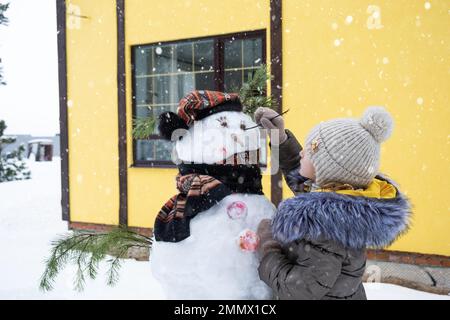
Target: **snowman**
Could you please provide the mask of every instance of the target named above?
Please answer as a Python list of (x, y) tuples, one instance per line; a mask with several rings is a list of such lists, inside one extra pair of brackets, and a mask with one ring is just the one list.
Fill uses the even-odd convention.
[(150, 257), (151, 269), (154, 276), (160, 283), (168, 299), (271, 299), (271, 290), (259, 279), (258, 270), (259, 261), (256, 251), (259, 239), (256, 234), (257, 226), (262, 219), (272, 218), (275, 212), (275, 206), (262, 193), (261, 174), (259, 166), (260, 132), (251, 117), (244, 113), (238, 95), (205, 90), (192, 92), (181, 100), (176, 113), (168, 112), (161, 114), (159, 121), (159, 130), (162, 137), (174, 141), (174, 162), (178, 165), (179, 173), (176, 177), (176, 183), (179, 193), (170, 198), (160, 211), (155, 221), (154, 236)]

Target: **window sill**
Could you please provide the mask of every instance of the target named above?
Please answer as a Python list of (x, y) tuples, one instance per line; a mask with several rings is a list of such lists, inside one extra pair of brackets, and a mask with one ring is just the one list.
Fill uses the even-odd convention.
[[(137, 164), (133, 164), (128, 167), (131, 168), (171, 168), (176, 169), (177, 167), (178, 166), (172, 163), (139, 163)], [(259, 165), (261, 169), (266, 169), (267, 167), (267, 165), (263, 164), (261, 164)]]
[(129, 166), (129, 168), (164, 168), (175, 169), (178, 167), (174, 164), (172, 163), (167, 162), (169, 163), (136, 163)]

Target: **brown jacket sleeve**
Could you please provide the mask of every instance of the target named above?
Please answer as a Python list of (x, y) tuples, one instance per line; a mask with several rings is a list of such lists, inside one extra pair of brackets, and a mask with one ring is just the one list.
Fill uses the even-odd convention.
[(270, 287), (272, 288), (275, 299), (322, 299), (331, 290), (340, 274), (344, 257), (336, 252), (328, 251), (326, 246), (303, 241), (297, 244), (295, 243), (287, 249), (294, 251), (298, 257), (295, 262), (290, 259), (280, 250), (267, 253), (263, 258), (258, 269), (260, 278)]

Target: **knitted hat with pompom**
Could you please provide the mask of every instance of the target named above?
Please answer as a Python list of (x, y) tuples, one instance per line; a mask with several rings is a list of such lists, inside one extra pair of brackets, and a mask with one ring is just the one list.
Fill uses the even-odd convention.
[(389, 138), (392, 132), (393, 126), (393, 120), (389, 113), (382, 107), (368, 107), (361, 119), (337, 119), (321, 123), (312, 129), (308, 135), (306, 141), (305, 150), (309, 155), (316, 172), (316, 177), (315, 182), (319, 187), (331, 182), (346, 183), (358, 188), (364, 188), (368, 186), (373, 179), (378, 173), (379, 168), (380, 148), (381, 143)]

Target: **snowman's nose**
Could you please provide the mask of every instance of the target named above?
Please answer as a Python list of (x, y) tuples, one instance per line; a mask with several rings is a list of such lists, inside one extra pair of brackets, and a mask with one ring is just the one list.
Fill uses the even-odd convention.
[(231, 133), (231, 139), (232, 137), (233, 141), (241, 145), (242, 146), (244, 146), (243, 142), (241, 140), (237, 134), (233, 133), (232, 135)]

